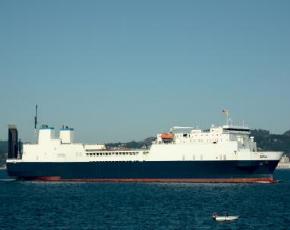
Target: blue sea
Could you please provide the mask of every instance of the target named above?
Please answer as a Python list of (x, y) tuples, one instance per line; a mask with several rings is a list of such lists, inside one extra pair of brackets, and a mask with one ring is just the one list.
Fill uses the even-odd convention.
[[(0, 229), (136, 229), (241, 229), (290, 229), (290, 170), (276, 170), (275, 177), (281, 181), (275, 184), (183, 184), (141, 183), (79, 183), (25, 182), (8, 180), (5, 171), (1, 169), (0, 174)], [(237, 221), (229, 223), (219, 223), (212, 221), (211, 216), (215, 212), (241, 216)]]

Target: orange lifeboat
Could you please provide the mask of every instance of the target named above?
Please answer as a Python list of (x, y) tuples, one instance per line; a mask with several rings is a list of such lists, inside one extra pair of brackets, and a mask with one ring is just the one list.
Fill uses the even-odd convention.
[(174, 138), (174, 134), (170, 133), (162, 133), (161, 136), (162, 139), (168, 140), (172, 140)]

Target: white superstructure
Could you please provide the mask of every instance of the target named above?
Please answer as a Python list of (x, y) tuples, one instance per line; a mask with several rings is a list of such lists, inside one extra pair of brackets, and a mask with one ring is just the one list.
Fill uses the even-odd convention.
[(180, 132), (179, 129), (175, 130), (173, 129), (171, 133), (157, 135), (157, 139), (150, 149), (150, 160), (192, 160), (207, 161), (230, 160), (272, 160), (280, 159), (282, 155), (282, 152), (258, 152), (254, 138), (249, 136), (250, 132), (249, 128), (245, 127), (225, 125), (226, 126), (213, 127), (208, 130), (192, 129), (187, 132)]
[(256, 160), (278, 160), (282, 157), (282, 152), (264, 152), (258, 151), (253, 137), (250, 137), (250, 129), (246, 127), (228, 125), (216, 127), (212, 126), (210, 129), (206, 130), (195, 129), (187, 127), (175, 127), (168, 133), (158, 134), (150, 149), (142, 149), (136, 150), (122, 149), (110, 150), (106, 149), (105, 145), (100, 144), (90, 145), (74, 143), (74, 130), (68, 127), (62, 128), (58, 137), (56, 137), (54, 129), (44, 125), (38, 132), (38, 143), (34, 144), (24, 144), (21, 159), (8, 159), (8, 162), (88, 162), (107, 161), (111, 162), (116, 161), (201, 161)]

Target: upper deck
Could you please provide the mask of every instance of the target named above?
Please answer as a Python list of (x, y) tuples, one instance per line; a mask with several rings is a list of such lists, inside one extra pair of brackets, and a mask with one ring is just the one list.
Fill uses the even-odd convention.
[(202, 144), (218, 144), (232, 142), (236, 142), (239, 148), (248, 148), (252, 150), (252, 151), (256, 151), (256, 144), (253, 137), (250, 137), (250, 128), (243, 126), (226, 125), (222, 126), (217, 127), (213, 126), (209, 129), (202, 130), (200, 129), (196, 129), (189, 127), (174, 127), (167, 133), (158, 134), (156, 140), (154, 144), (181, 144), (179, 143), (185, 144), (189, 143)]

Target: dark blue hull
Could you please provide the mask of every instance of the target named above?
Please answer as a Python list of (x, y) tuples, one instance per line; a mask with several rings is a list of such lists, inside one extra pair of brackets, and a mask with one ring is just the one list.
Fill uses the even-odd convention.
[(60, 180), (75, 181), (126, 181), (171, 182), (255, 182), (262, 181), (273, 182), (272, 175), (279, 161), (165, 161), (159, 162), (155, 161), (144, 161), (142, 162), (58, 162), (51, 162), (43, 163), (39, 162), (11, 163), (7, 163), (7, 169), (9, 176), (26, 180), (51, 180), (56, 181)]

